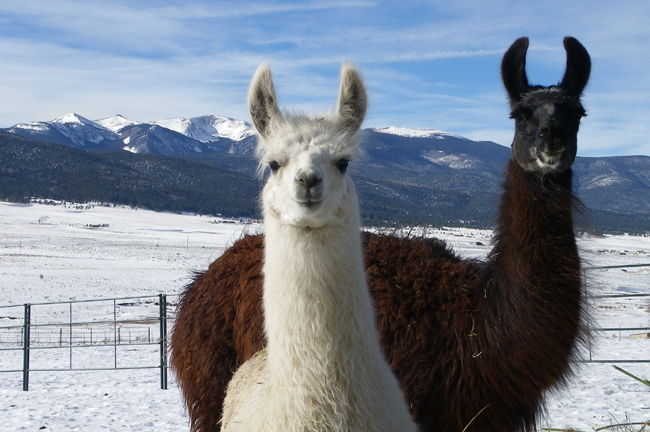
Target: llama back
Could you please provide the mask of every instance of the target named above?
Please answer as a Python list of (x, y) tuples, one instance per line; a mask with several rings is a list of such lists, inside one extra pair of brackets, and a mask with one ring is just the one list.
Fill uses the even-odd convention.
[[(228, 385), (221, 422), (221, 431), (226, 432), (246, 432), (262, 430), (270, 432), (404, 432), (415, 430), (410, 427), (410, 416), (403, 407), (397, 407), (388, 399), (382, 399), (380, 395), (393, 394), (400, 389), (375, 389), (376, 400), (370, 401), (373, 407), (364, 409), (355, 403), (356, 398), (340, 389), (333, 388), (331, 384), (326, 382), (321, 383), (317, 388), (328, 390), (309, 396), (314, 404), (304, 404), (305, 397), (292, 397), (292, 392), (283, 392), (288, 398), (281, 402), (277, 395), (269, 394), (268, 377), (265, 373), (265, 367), (268, 357), (266, 349), (262, 349), (238, 369)], [(295, 404), (301, 404), (300, 418), (309, 418), (311, 423), (297, 426), (293, 419), (287, 417), (279, 407), (283, 403), (292, 407), (291, 411), (295, 412)], [(261, 401), (272, 397), (277, 403), (265, 406)], [(251, 411), (242, 411), (241, 405), (250, 405)], [(387, 408), (377, 413), (375, 406), (381, 406)], [(341, 400), (349, 400), (347, 407), (340, 404)], [(324, 405), (331, 406), (330, 410), (323, 410)], [(386, 381), (380, 378), (377, 382)], [(393, 385), (398, 386), (396, 380)]]
[(243, 410), (241, 407), (253, 401), (261, 401), (264, 396), (260, 394), (267, 380), (263, 373), (267, 358), (267, 353), (265, 349), (262, 349), (240, 367), (236, 371), (228, 385), (227, 390), (222, 417), (220, 421), (222, 427), (222, 431), (239, 432), (246, 432), (251, 431), (262, 430), (256, 427), (250, 427), (252, 422), (259, 418), (258, 414), (261, 407), (251, 404), (254, 413), (251, 419), (251, 413)]

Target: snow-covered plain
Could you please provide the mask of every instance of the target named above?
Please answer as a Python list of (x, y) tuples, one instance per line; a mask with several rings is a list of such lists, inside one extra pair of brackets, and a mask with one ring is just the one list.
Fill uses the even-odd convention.
[[(16, 305), (12, 308), (0, 308), (0, 327), (22, 322), (23, 304), (168, 294), (172, 312), (177, 294), (190, 279), (192, 270), (203, 270), (246, 230), (254, 232), (261, 228), (256, 224), (215, 223), (216, 218), (153, 212), (123, 208), (0, 204), (0, 306)], [(18, 373), (0, 373), (0, 431), (38, 430), (59, 431), (169, 431), (190, 430), (179, 390), (170, 372), (169, 390), (160, 390), (160, 371), (155, 369), (90, 372), (31, 372), (29, 392), (22, 391), (22, 375)], [(650, 420), (650, 389), (613, 369), (610, 364), (582, 364), (573, 383), (562, 391), (549, 395), (548, 413), (541, 425), (557, 428), (566, 427), (585, 430), (623, 420), (640, 421)], [(75, 368), (110, 367), (115, 361), (119, 366), (155, 366), (160, 359), (157, 346), (133, 346), (120, 351), (116, 361), (113, 348), (94, 347), (74, 349), (72, 359), (69, 350), (34, 350), (31, 368), (67, 368), (72, 361)], [(650, 264), (650, 237), (609, 236), (604, 238), (580, 238), (579, 244), (586, 267), (640, 264)], [(591, 358), (620, 360), (619, 366), (645, 379), (650, 373), (650, 363), (626, 364), (623, 359), (650, 359), (650, 339), (630, 338), (631, 331), (596, 333)], [(592, 300), (596, 325), (600, 327), (650, 327), (650, 297)], [(650, 266), (611, 269), (586, 270), (591, 295), (650, 293)], [(437, 229), (426, 232), (450, 242), (457, 252), (467, 257), (482, 258), (488, 253), (491, 232), (465, 229)], [(75, 314), (117, 314), (121, 317), (156, 316), (158, 308), (154, 299), (123, 303), (116, 311), (98, 306)], [(32, 322), (66, 322), (69, 305), (57, 306), (34, 306)], [(22, 353), (14, 351), (0, 351), (0, 370), (21, 369)], [(0, 349), (12, 345), (0, 330)], [(140, 325), (135, 331), (156, 328)]]

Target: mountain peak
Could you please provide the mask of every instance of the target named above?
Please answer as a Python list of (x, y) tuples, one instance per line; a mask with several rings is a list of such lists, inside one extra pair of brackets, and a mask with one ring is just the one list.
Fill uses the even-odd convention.
[(63, 124), (69, 125), (71, 124), (82, 125), (94, 125), (95, 123), (75, 113), (70, 113), (55, 119), (50, 122), (54, 123)]
[(433, 129), (416, 129), (400, 127), (387, 127), (385, 128), (373, 128), (372, 130), (376, 132), (412, 138), (430, 138), (443, 139), (443, 137), (451, 137), (459, 139), (468, 140), (470, 139), (447, 132)]
[[(100, 145), (101, 142), (107, 140), (114, 140), (118, 138), (117, 134), (107, 129), (101, 125), (75, 113), (70, 113), (48, 122), (39, 122), (35, 124), (28, 125), (28, 129), (35, 130), (37, 134), (42, 135), (46, 141), (68, 144), (78, 148), (94, 148)], [(20, 130), (22, 125), (16, 125), (13, 129)]]
[(216, 141), (220, 138), (227, 138), (236, 141), (240, 141), (255, 134), (251, 125), (243, 121), (223, 116), (210, 114), (202, 116), (189, 118), (182, 117), (172, 118), (150, 122), (172, 130), (202, 142)]
[(105, 128), (114, 132), (117, 132), (125, 127), (140, 124), (139, 122), (129, 119), (119, 114), (113, 116), (107, 117), (103, 119), (98, 120), (95, 122)]

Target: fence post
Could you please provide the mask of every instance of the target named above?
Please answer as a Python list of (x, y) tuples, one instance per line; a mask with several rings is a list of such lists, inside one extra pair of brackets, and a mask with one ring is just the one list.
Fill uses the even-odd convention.
[(72, 313), (72, 302), (70, 302), (69, 305), (69, 369), (72, 369), (73, 351), (72, 352), (73, 337), (73, 333), (72, 326), (73, 322)]
[(161, 380), (161, 389), (167, 389), (167, 327), (166, 312), (167, 308), (166, 303), (166, 295), (162, 294), (159, 294), (160, 326), (160, 358)]
[(113, 327), (114, 349), (114, 368), (117, 369), (117, 328), (116, 307), (116, 299), (113, 299)]
[(29, 385), (29, 371), (30, 339), (31, 308), (31, 304), (25, 304), (24, 319), (24, 331), (23, 352), (24, 356), (23, 363), (23, 391), (28, 391)]

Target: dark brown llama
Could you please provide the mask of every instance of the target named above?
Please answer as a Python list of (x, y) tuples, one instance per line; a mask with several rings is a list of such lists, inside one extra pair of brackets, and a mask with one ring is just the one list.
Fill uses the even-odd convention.
[[(524, 69), (528, 38), (518, 38), (505, 54), (500, 68), (516, 125), (512, 157), (508, 164), (492, 249), (485, 262), (459, 259), (443, 242), (436, 240), (364, 233), (365, 265), (376, 307), (381, 342), (391, 367), (400, 381), (414, 417), (424, 431), (459, 432), (470, 423), (469, 431), (534, 431), (545, 391), (566, 381), (577, 346), (585, 337), (580, 260), (573, 232), (572, 210), (573, 206), (571, 165), (576, 155), (578, 126), (585, 112), (579, 100), (590, 74), (590, 55), (575, 38), (564, 38), (568, 66), (563, 80), (555, 87), (530, 86)], [(186, 288), (180, 303), (172, 340), (172, 364), (185, 397), (193, 431), (218, 431), (225, 389), (235, 369), (264, 346), (261, 305), (262, 236), (257, 235), (240, 239)]]

